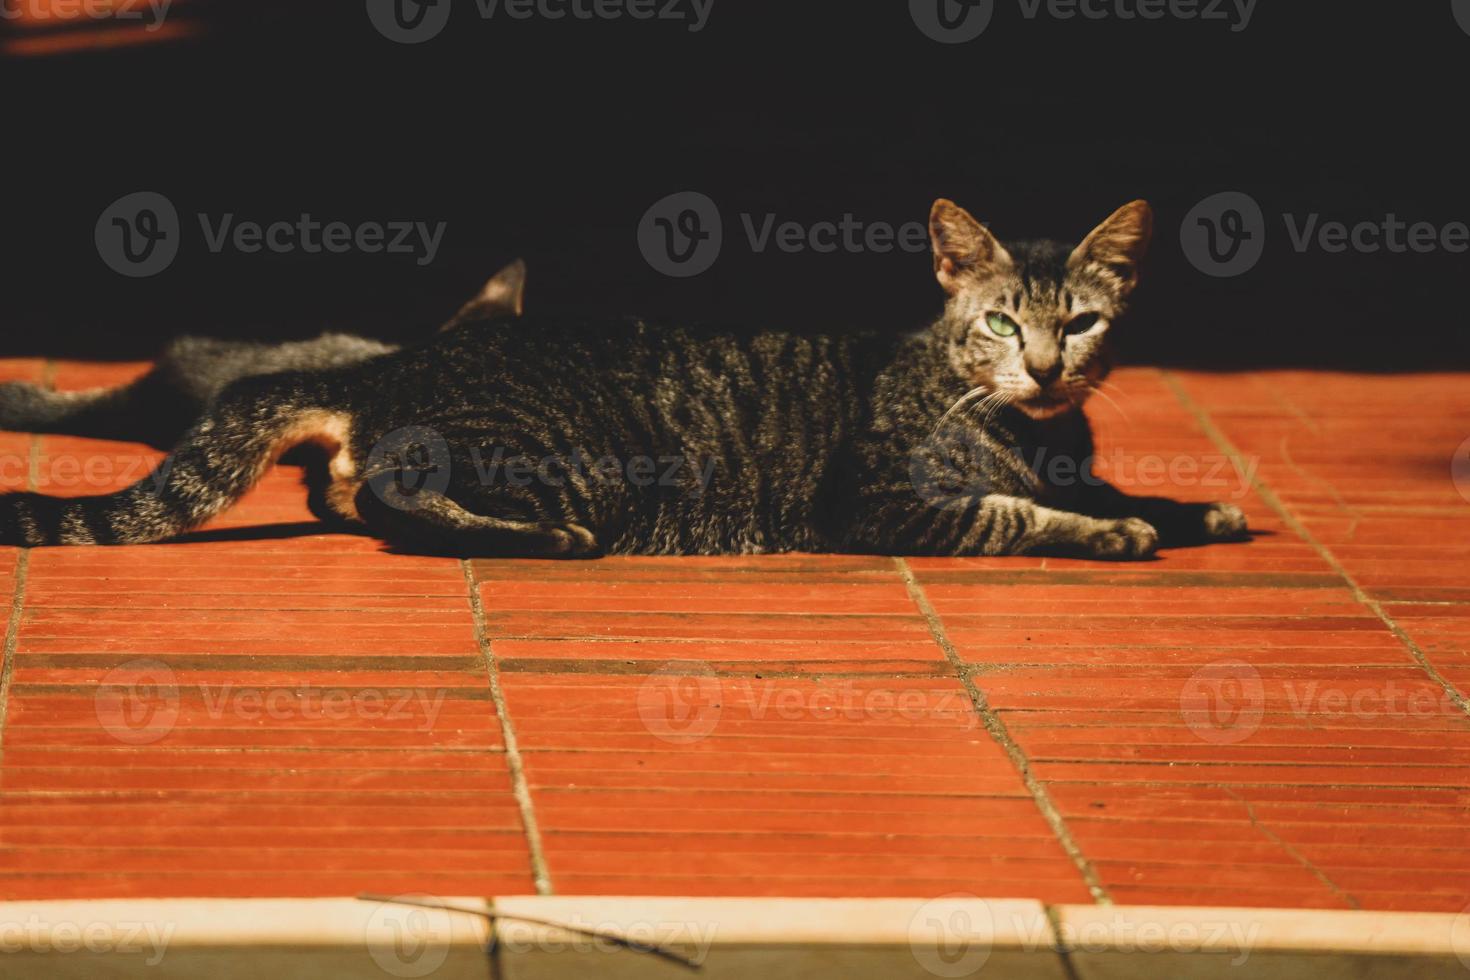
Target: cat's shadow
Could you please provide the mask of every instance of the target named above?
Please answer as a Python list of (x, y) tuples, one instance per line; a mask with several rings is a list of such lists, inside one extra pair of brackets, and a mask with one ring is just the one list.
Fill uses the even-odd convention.
[[(316, 537), (339, 536), (379, 540), (383, 554), (411, 557), (440, 557), (450, 559), (493, 556), (471, 556), (448, 549), (441, 550), (425, 546), (410, 546), (402, 543), (384, 542), (365, 527), (325, 521), (299, 521), (234, 527), (192, 532), (158, 544), (189, 544), (234, 543)], [(1249, 530), (1246, 538), (1230, 541), (1182, 545), (1167, 548), (1146, 559), (1129, 561), (1123, 564), (1144, 565), (1166, 561), (1171, 553), (1190, 552), (1201, 548), (1249, 544), (1260, 538), (1276, 538), (1280, 532), (1269, 530)], [(1100, 560), (1096, 564), (1111, 565), (1120, 563)]]

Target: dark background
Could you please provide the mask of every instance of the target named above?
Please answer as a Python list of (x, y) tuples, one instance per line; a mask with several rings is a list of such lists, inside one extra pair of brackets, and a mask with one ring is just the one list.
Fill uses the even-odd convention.
[[(942, 302), (925, 254), (753, 254), (739, 229), (739, 212), (812, 222), (852, 213), (868, 221), (922, 221), (935, 196), (954, 197), (1004, 237), (1078, 238), (1120, 204), (1144, 196), (1157, 208), (1160, 232), (1132, 318), (1115, 331), (1127, 360), (1227, 368), (1272, 365), (1388, 369), (1470, 365), (1463, 301), (1467, 255), (1298, 254), (1288, 245), (1280, 214), (1320, 212), (1324, 219), (1470, 221), (1463, 118), (1470, 43), (1445, 0), (1406, 3), (1261, 0), (1245, 32), (1218, 22), (1023, 19), (1015, 0), (1000, 0), (990, 30), (970, 45), (937, 45), (915, 27), (904, 1), (718, 0), (702, 33), (682, 22), (482, 20), (468, 0), (456, 0), (449, 29), (423, 46), (391, 44), (372, 27), (361, 0), (181, 0), (169, 19), (199, 32), (185, 39), (42, 55), (12, 45), (4, 62), (3, 353), (145, 358), (162, 339), (179, 332), (289, 338), (331, 327), (398, 339), (424, 334), (504, 261), (522, 254), (531, 264), (530, 304), (539, 311), (647, 315), (813, 329), (908, 329), (926, 323)], [(438, 261), (422, 268), (407, 256), (209, 253), (193, 216), (200, 211), (269, 223), (309, 212), (319, 219), (448, 221)], [(165, 193), (185, 218), (179, 259), (155, 279), (127, 280), (99, 260), (92, 233), (99, 214), (116, 198), (139, 189)], [(1212, 280), (1184, 261), (1177, 230), (1198, 200), (1225, 189), (1251, 193), (1268, 213), (1266, 258), (1241, 278)], [(642, 259), (635, 232), (646, 207), (671, 192), (704, 191), (726, 216), (725, 252), (709, 273), (683, 281), (658, 274)]]

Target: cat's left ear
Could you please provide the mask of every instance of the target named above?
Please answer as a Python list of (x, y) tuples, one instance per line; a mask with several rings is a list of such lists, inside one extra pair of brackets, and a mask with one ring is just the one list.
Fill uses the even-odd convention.
[(1138, 285), (1140, 265), (1151, 241), (1153, 229), (1153, 214), (1149, 203), (1139, 200), (1123, 206), (1089, 234), (1069, 257), (1069, 268), (1089, 273), (1114, 284), (1119, 297), (1126, 297)]
[(527, 269), (523, 260), (518, 259), (494, 275), (469, 302), (465, 304), (451, 320), (440, 328), (441, 332), (449, 330), (469, 321), (521, 316), (524, 310), (524, 297)]

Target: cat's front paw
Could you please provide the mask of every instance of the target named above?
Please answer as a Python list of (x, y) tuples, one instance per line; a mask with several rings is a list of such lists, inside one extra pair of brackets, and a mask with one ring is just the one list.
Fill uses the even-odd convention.
[(1088, 541), (1091, 556), (1098, 559), (1123, 561), (1148, 559), (1154, 555), (1159, 545), (1158, 531), (1150, 524), (1138, 518), (1128, 518), (1119, 521), (1103, 522), (1102, 528), (1093, 534)]
[(1204, 527), (1207, 537), (1212, 541), (1243, 540), (1248, 537), (1248, 523), (1244, 512), (1237, 506), (1225, 503), (1215, 503), (1208, 506), (1204, 516)]

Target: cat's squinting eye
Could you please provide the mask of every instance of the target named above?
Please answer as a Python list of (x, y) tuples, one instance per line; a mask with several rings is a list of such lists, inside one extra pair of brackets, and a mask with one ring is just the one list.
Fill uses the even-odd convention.
[(986, 315), (986, 323), (989, 329), (998, 337), (1007, 338), (1014, 336), (1019, 332), (1019, 327), (1013, 320), (1004, 314), (993, 312)]
[(1086, 313), (1074, 318), (1065, 325), (1065, 333), (1069, 335), (1079, 335), (1087, 332), (1097, 325), (1101, 318), (1098, 313)]

